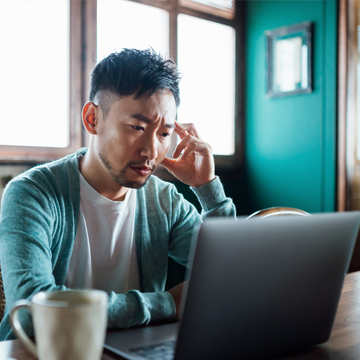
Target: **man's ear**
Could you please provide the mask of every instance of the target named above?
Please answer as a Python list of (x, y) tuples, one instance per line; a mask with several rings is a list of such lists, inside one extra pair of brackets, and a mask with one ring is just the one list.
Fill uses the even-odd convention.
[(87, 102), (84, 106), (82, 112), (82, 119), (84, 126), (88, 132), (89, 134), (96, 135), (97, 133), (96, 128), (97, 130), (98, 118), (98, 106), (92, 102)]

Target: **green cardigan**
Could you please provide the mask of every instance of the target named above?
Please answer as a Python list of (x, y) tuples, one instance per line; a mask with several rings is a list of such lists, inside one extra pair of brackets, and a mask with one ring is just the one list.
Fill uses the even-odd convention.
[[(6, 301), (5, 315), (0, 325), (0, 341), (14, 338), (9, 321), (9, 312), (17, 300), (30, 298), (39, 291), (67, 290), (64, 284), (77, 230), (80, 204), (79, 166), (78, 161), (86, 153), (87, 149), (80, 149), (77, 153), (69, 155), (62, 159), (36, 167), (18, 176), (9, 183), (3, 194), (0, 218), (0, 258)], [(172, 184), (163, 181), (152, 175), (144, 186), (137, 190), (137, 199), (135, 221), (135, 241), (141, 291), (133, 290), (125, 294), (109, 293), (108, 318), (108, 328), (124, 328), (159, 320), (172, 320), (175, 315), (175, 306), (171, 295), (164, 291), (167, 273), (168, 255), (186, 267), (191, 246), (193, 228), (207, 216), (235, 216), (235, 207), (230, 199), (226, 198), (219, 178), (193, 190), (198, 198), (203, 210), (200, 216), (194, 206), (183, 198)], [(33, 334), (32, 322), (28, 313), (21, 315), (22, 326), (29, 334)]]

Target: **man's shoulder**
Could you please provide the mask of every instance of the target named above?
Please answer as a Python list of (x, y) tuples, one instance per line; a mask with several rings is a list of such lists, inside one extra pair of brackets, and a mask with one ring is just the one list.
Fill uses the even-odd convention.
[(62, 158), (49, 162), (37, 165), (23, 173), (19, 175), (16, 179), (33, 178), (37, 178), (45, 176), (46, 177), (50, 175), (61, 177), (68, 176), (69, 171), (73, 171), (78, 169), (78, 160), (79, 156), (83, 156), (83, 149), (81, 149), (75, 153), (69, 154)]
[(71, 154), (59, 159), (35, 166), (32, 168), (17, 176), (9, 183), (7, 187), (17, 188), (21, 187), (25, 187), (31, 184), (37, 187), (60, 186), (78, 181), (78, 158), (84, 150), (81, 149), (75, 153)]

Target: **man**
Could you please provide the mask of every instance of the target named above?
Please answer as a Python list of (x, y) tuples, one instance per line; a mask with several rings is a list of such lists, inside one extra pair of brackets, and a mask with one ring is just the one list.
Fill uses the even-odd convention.
[[(40, 291), (65, 290), (69, 288), (99, 288), (109, 293), (108, 326), (113, 328), (126, 327), (157, 321), (174, 319), (177, 314), (182, 291), (182, 283), (167, 292), (165, 288), (168, 256), (187, 266), (193, 229), (205, 216), (235, 216), (235, 208), (231, 200), (225, 197), (221, 183), (214, 173), (214, 162), (211, 147), (201, 140), (193, 124), (181, 125), (175, 121), (179, 97), (179, 75), (173, 63), (162, 58), (150, 50), (143, 51), (124, 49), (105, 58), (93, 70), (90, 89), (90, 101), (83, 107), (83, 123), (90, 136), (89, 148), (48, 164), (36, 167), (15, 178), (7, 187), (3, 195), (0, 222), (0, 257), (6, 300), (5, 316), (0, 325), (0, 340), (13, 338), (9, 323), (9, 313), (15, 301), (30, 297)], [(174, 186), (151, 175), (160, 163), (178, 179), (191, 187), (197, 196), (203, 209), (201, 217), (193, 206), (180, 195)], [(182, 139), (173, 155), (174, 159), (165, 158), (173, 131)], [(30, 317), (25, 313), (21, 320), (28, 333), (32, 332)]]

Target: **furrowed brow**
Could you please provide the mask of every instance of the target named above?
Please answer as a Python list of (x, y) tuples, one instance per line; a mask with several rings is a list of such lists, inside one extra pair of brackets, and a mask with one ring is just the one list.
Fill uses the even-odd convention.
[(136, 114), (132, 114), (131, 117), (139, 120), (148, 124), (151, 124), (152, 123), (151, 119), (141, 114), (135, 113)]
[(175, 128), (175, 124), (173, 123), (167, 123), (164, 125), (166, 128), (173, 129)]
[[(154, 122), (149, 118), (141, 114), (137, 113), (133, 114), (132, 113), (131, 117), (143, 122), (150, 124)], [(175, 128), (175, 123), (167, 123), (164, 125), (166, 128), (173, 129)]]

